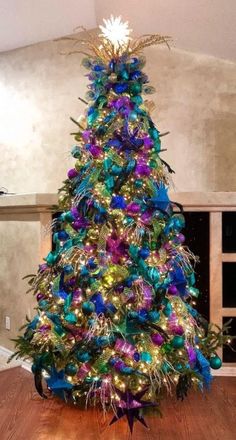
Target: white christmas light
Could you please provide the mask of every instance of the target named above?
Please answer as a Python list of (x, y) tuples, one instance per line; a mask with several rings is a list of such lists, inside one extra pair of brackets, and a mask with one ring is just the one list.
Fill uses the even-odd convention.
[(130, 39), (129, 35), (131, 32), (133, 30), (128, 28), (128, 22), (122, 22), (120, 16), (115, 18), (111, 15), (110, 19), (103, 19), (105, 26), (99, 25), (101, 26), (99, 26), (102, 32), (100, 36), (110, 41), (113, 45), (115, 49), (118, 49), (119, 47), (126, 46), (128, 42)]

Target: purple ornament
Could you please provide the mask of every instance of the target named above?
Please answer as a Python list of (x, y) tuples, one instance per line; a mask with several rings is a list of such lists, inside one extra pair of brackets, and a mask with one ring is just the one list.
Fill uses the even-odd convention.
[(79, 213), (77, 208), (76, 207), (72, 207), (70, 210), (71, 213), (75, 219), (79, 216)]
[(178, 325), (174, 326), (172, 330), (175, 335), (183, 336), (182, 335), (184, 334), (184, 330), (182, 326), (181, 325)]
[(94, 156), (93, 157), (97, 158), (101, 155), (102, 151), (102, 149), (97, 145), (91, 145), (89, 149), (90, 153)]
[(143, 161), (139, 161), (136, 166), (135, 171), (135, 175), (138, 176), (150, 176), (151, 170), (149, 166)]
[(38, 293), (36, 296), (37, 301), (41, 301), (40, 300), (45, 298), (45, 295), (42, 293)]
[(164, 339), (161, 335), (157, 333), (153, 333), (151, 336), (152, 341), (155, 345), (160, 346), (163, 344), (164, 340)]
[(140, 212), (140, 208), (141, 209), (139, 204), (132, 202), (128, 204), (126, 209), (127, 209), (128, 212), (131, 213), (135, 214), (136, 213)]
[(86, 141), (88, 141), (92, 133), (92, 131), (90, 130), (84, 130), (82, 134), (83, 139)]
[(143, 138), (144, 143), (144, 147), (147, 149), (148, 149), (152, 148), (153, 144), (153, 143), (152, 139), (148, 136), (147, 136)]
[(170, 287), (169, 285), (168, 292), (168, 293), (172, 295), (176, 295), (178, 294), (178, 290), (176, 286), (175, 285), (171, 285)]
[(45, 263), (41, 264), (39, 266), (39, 271), (42, 272), (46, 271), (48, 268), (47, 264)]
[(141, 219), (144, 224), (149, 224), (150, 221), (152, 217), (152, 212), (151, 210), (147, 210), (149, 211), (145, 211), (141, 216)]
[(73, 168), (69, 170), (67, 174), (68, 178), (71, 179), (76, 178), (74, 177), (78, 176), (78, 173), (76, 169), (74, 168)]

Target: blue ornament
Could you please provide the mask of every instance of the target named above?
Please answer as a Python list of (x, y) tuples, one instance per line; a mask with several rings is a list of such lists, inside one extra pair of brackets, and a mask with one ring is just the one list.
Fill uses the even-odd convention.
[(139, 362), (140, 358), (140, 354), (137, 352), (136, 351), (133, 355), (133, 359), (137, 362)]
[(115, 195), (117, 196), (113, 196), (111, 200), (111, 204), (110, 205), (112, 209), (124, 209), (126, 208), (126, 204), (125, 200), (123, 196)]
[(144, 260), (148, 258), (150, 254), (150, 250), (147, 248), (141, 248), (139, 251), (139, 255), (143, 260), (144, 258)]
[(130, 78), (131, 80), (135, 80), (139, 79), (142, 75), (141, 71), (137, 70), (136, 70), (132, 72), (131, 71)]
[(115, 93), (120, 94), (125, 93), (123, 92), (127, 91), (128, 88), (128, 84), (126, 83), (117, 83), (113, 85), (113, 91), (114, 89)]
[(63, 268), (63, 269), (65, 273), (65, 274), (69, 274), (73, 273), (74, 269), (72, 265), (65, 265)]
[(57, 233), (58, 235), (58, 239), (61, 241), (66, 241), (69, 237), (69, 235), (66, 231), (62, 230)]

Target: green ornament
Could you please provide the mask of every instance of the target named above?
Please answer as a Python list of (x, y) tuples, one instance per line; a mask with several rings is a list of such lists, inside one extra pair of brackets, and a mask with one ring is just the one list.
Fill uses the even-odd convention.
[(63, 220), (68, 222), (69, 223), (73, 222), (74, 221), (74, 217), (70, 211), (67, 211), (67, 212), (63, 214)]
[(82, 310), (85, 315), (89, 315), (93, 313), (95, 311), (95, 307), (93, 303), (89, 301), (85, 302), (84, 302), (82, 306)]
[(142, 88), (141, 84), (137, 82), (133, 83), (130, 87), (130, 91), (132, 95), (139, 95), (140, 91), (141, 93)]
[(174, 336), (171, 342), (172, 346), (177, 349), (183, 347), (185, 342), (185, 338), (182, 336), (177, 335), (175, 336)]
[(161, 352), (162, 350), (164, 353), (168, 353), (172, 351), (172, 347), (170, 343), (164, 343), (162, 346)]
[(154, 169), (157, 168), (157, 162), (154, 160), (150, 160), (149, 162), (149, 166)]
[(151, 246), (151, 250), (156, 250), (157, 244), (155, 241), (151, 241), (150, 248)]
[(70, 363), (66, 365), (65, 370), (66, 375), (73, 376), (77, 373), (77, 366), (75, 364), (71, 363)]
[(110, 369), (109, 368), (108, 364), (106, 363), (101, 363), (98, 368), (98, 371), (103, 374), (104, 374), (108, 373)]
[(215, 355), (216, 356), (212, 356), (210, 359), (210, 365), (212, 369), (219, 369), (222, 365), (222, 361), (219, 356)]
[(199, 289), (192, 287), (190, 287), (189, 290), (189, 292), (193, 297), (198, 298), (200, 291), (199, 293)]
[(65, 320), (70, 324), (76, 324), (77, 322), (77, 318), (75, 314), (76, 313), (71, 312), (65, 315)]

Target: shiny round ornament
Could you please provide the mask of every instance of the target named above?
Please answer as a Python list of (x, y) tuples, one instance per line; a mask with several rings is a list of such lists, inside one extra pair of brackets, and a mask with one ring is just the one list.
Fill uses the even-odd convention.
[(148, 320), (154, 323), (158, 321), (159, 321), (160, 317), (160, 313), (158, 311), (154, 310), (150, 311), (148, 313)]
[(89, 353), (85, 352), (83, 353), (80, 352), (76, 353), (76, 359), (80, 362), (84, 363), (89, 361), (91, 359), (91, 355), (90, 357)]
[(95, 307), (93, 303), (91, 301), (87, 301), (82, 304), (82, 310), (85, 315), (89, 315), (93, 313), (95, 311)]
[(131, 99), (132, 102), (138, 106), (140, 106), (143, 102), (143, 100), (141, 96), (139, 95), (135, 95), (137, 96), (133, 96)]
[(70, 376), (74, 376), (77, 372), (77, 370), (78, 370), (76, 365), (72, 363), (68, 363), (65, 368), (65, 371), (66, 375)]
[(47, 261), (48, 266), (52, 266), (56, 261), (57, 259), (57, 255), (56, 255), (51, 252), (47, 255), (46, 259), (46, 263)]
[(185, 339), (183, 336), (175, 335), (177, 336), (174, 336), (171, 342), (171, 345), (176, 349), (184, 347)]
[(143, 180), (139, 179), (135, 180), (134, 184), (136, 188), (141, 188), (143, 185)]
[(155, 345), (160, 346), (164, 343), (164, 339), (163, 336), (158, 333), (153, 333), (151, 336), (152, 341)]
[(131, 83), (130, 89), (130, 93), (133, 95), (138, 95), (140, 94), (142, 89), (142, 85), (140, 83), (136, 82), (132, 84)]
[(128, 116), (129, 120), (132, 122), (136, 121), (138, 117), (138, 113), (137, 112), (133, 110), (132, 112), (131, 110)]
[(40, 300), (38, 303), (39, 308), (42, 309), (46, 309), (49, 303), (47, 302), (49, 301), (42, 299), (44, 300)]
[(217, 369), (221, 368), (222, 364), (222, 361), (219, 356), (215, 355), (216, 356), (212, 356), (210, 359), (210, 365), (212, 369)]
[(146, 259), (148, 258), (150, 254), (150, 250), (147, 248), (141, 248), (139, 251), (139, 257), (140, 257), (145, 260)]

